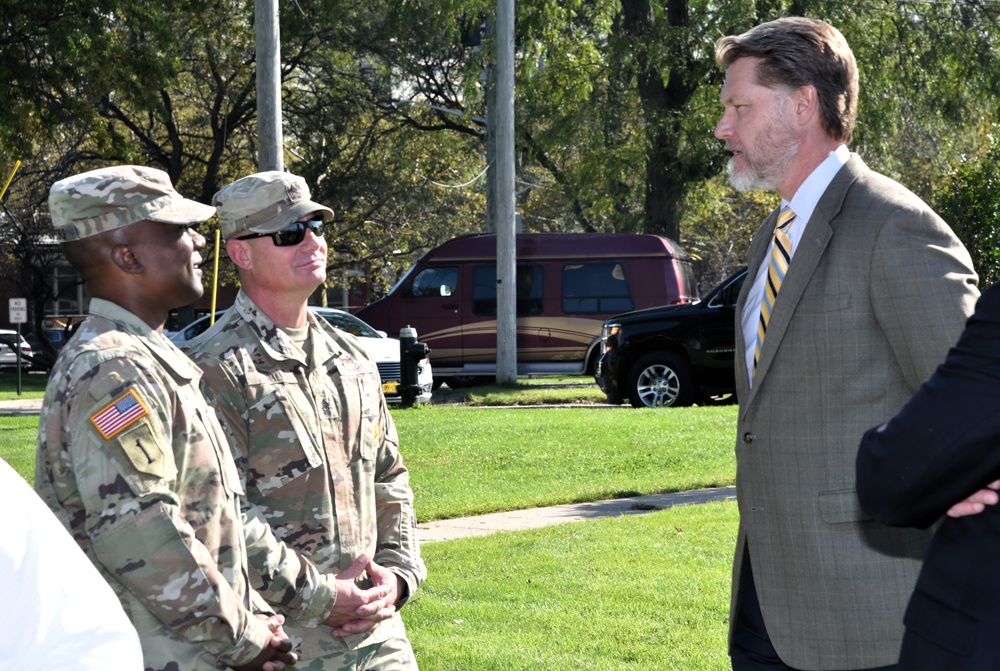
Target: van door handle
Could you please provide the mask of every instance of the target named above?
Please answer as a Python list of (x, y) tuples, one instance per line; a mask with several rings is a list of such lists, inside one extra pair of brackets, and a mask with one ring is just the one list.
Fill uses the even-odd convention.
[(441, 309), (452, 310), (458, 310), (459, 306), (458, 304), (443, 304)]

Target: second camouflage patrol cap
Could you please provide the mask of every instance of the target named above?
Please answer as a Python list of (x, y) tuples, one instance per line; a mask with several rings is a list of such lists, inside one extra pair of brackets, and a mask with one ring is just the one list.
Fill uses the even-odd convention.
[(267, 171), (250, 175), (239, 179), (220, 190), (213, 197), (212, 202), (217, 208), (221, 236), (227, 240), (242, 232), (267, 233), (277, 232), (310, 213), (321, 212), (326, 219), (332, 219), (334, 213), (330, 208), (312, 201), (308, 186), (303, 178), (289, 173), (278, 171)]
[(64, 241), (70, 241), (88, 237), (146, 220), (171, 224), (186, 225), (207, 220), (215, 213), (215, 208), (183, 197), (174, 188), (167, 173), (161, 170), (140, 166), (126, 165), (99, 169), (75, 175), (56, 182), (50, 189), (48, 203), (53, 225)]

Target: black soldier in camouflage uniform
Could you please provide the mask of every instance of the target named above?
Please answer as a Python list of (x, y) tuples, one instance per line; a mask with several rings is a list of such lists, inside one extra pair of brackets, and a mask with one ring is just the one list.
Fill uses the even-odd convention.
[(191, 226), (212, 216), (215, 209), (180, 197), (164, 172), (130, 165), (87, 172), (58, 182), (50, 189), (49, 206), (55, 228), (63, 237), (63, 251), (82, 276), (92, 299), (89, 316), (60, 354), (50, 378), (41, 414), (35, 478), (36, 490), (65, 525), (116, 592), (140, 637), (146, 671), (196, 671), (228, 668), (278, 670), (296, 662), (280, 620), (251, 588), (241, 514), (241, 481), (217, 418), (198, 390), (200, 371), (160, 333), (170, 309), (188, 304), (202, 295), (199, 251), (206, 242)]

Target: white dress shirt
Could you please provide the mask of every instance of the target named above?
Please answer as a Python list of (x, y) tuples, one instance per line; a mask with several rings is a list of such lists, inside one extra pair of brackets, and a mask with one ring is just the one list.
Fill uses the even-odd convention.
[[(787, 232), (792, 244), (792, 258), (797, 249), (806, 227), (820, 199), (838, 172), (851, 156), (848, 148), (842, 144), (821, 163), (809, 176), (798, 189), (789, 203), (782, 199), (781, 206), (789, 205), (796, 216)], [(746, 348), (745, 359), (751, 386), (753, 382), (753, 362), (756, 344), (760, 310), (773, 244), (773, 235), (772, 241), (759, 268), (747, 299), (741, 319), (741, 323)], [(776, 302), (780, 300), (780, 292)]]

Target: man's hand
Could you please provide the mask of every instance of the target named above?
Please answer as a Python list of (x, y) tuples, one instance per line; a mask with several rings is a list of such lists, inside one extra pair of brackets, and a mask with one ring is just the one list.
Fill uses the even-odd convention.
[(378, 589), (385, 590), (383, 597), (359, 608), (356, 612), (358, 618), (335, 627), (331, 633), (336, 636), (342, 637), (363, 632), (373, 629), (380, 622), (391, 617), (395, 612), (395, 604), (403, 590), (399, 583), (403, 580), (399, 576), (373, 561), (369, 561), (366, 566), (372, 585), (371, 591)]
[(997, 490), (1000, 490), (1000, 479), (988, 484), (983, 490), (982, 488), (964, 500), (952, 506), (947, 512), (948, 517), (957, 518), (978, 514), (984, 511), (987, 505), (995, 505), (1000, 501), (1000, 497)]
[(372, 561), (369, 563), (368, 572), (372, 582), (373, 587), (380, 586), (391, 586), (392, 591), (387, 595), (388, 603), (394, 606), (406, 592), (407, 589), (405, 581), (399, 575)]
[(292, 644), (283, 631), (284, 615), (270, 615), (259, 613), (255, 615), (266, 622), (273, 635), (268, 646), (252, 661), (243, 665), (231, 667), (237, 671), (281, 671), (296, 664), (298, 660), (297, 656), (292, 650)]
[[(342, 636), (371, 630), (380, 622), (390, 618), (395, 611), (393, 605), (395, 601), (396, 589), (395, 580), (387, 581), (384, 574), (390, 572), (370, 561), (367, 555), (362, 554), (344, 571), (336, 577), (337, 596), (333, 611), (324, 623), (334, 628), (332, 634)], [(354, 582), (367, 570), (374, 586), (363, 590)]]

